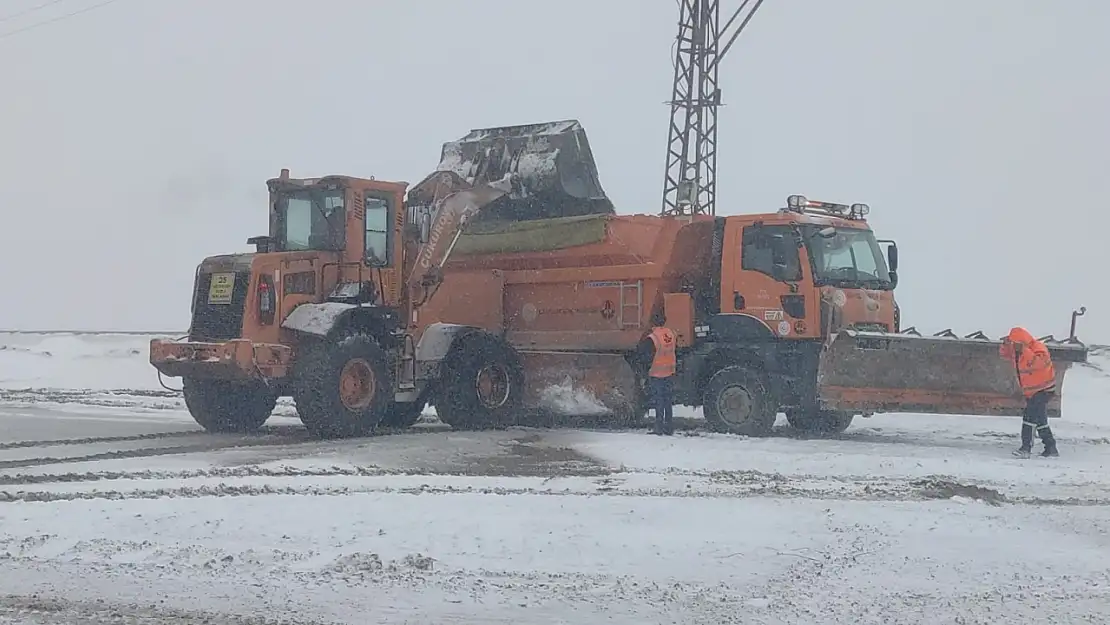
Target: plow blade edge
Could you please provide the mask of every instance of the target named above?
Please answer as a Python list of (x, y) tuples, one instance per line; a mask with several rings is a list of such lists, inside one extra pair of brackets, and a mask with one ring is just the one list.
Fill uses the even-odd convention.
[(595, 162), (583, 127), (576, 119), (543, 123), (472, 130), (467, 136), (443, 145), (440, 163), (436, 170), (453, 172), (471, 185), (487, 184), (511, 175), (515, 179), (514, 192), (485, 210), (478, 221), (515, 221), (597, 214), (614, 214), (614, 208), (601, 187)]
[[(823, 408), (857, 413), (878, 412), (905, 412), (939, 414), (1021, 416), (1025, 403), (1017, 379), (1013, 361), (999, 357), (1000, 342), (979, 334), (961, 338), (949, 332), (936, 336), (843, 331), (837, 334), (821, 355), (818, 369), (817, 390), (819, 402)], [(1048, 337), (1044, 341), (1052, 357), (1056, 373), (1057, 392), (1048, 405), (1049, 417), (1059, 417), (1065, 375), (1072, 363), (1087, 361), (1087, 348), (1080, 342), (1057, 342)]]

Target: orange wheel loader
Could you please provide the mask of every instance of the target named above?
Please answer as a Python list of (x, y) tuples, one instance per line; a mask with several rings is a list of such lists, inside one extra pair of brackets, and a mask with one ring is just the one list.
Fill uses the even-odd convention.
[[(603, 191), (584, 130), (576, 120), (478, 130), (444, 145), (438, 170), (416, 185), (341, 176), (293, 180), (286, 171), (270, 182), (270, 233), (250, 239), (257, 253), (206, 258), (197, 269), (189, 339), (151, 342), (150, 362), (164, 375), (182, 377), (186, 403), (199, 424), (211, 431), (251, 431), (265, 423), (279, 395), (292, 395), (302, 422), (318, 437), (355, 436), (383, 427), (410, 427), (430, 401), (443, 422), (462, 429), (536, 424), (549, 389), (565, 384), (589, 395), (619, 425), (635, 424), (646, 414), (643, 385), (646, 366), (633, 356), (654, 310), (663, 310), (680, 343), (676, 402), (701, 407), (714, 430), (759, 436), (770, 432), (779, 411), (797, 428), (818, 432), (842, 432), (856, 415), (887, 411), (979, 415), (1021, 415), (1023, 403), (1011, 364), (997, 356), (999, 342), (977, 333), (961, 337), (949, 331), (926, 337), (902, 328), (896, 299), (898, 256), (895, 243), (876, 239), (865, 219), (870, 207), (788, 198), (786, 206), (763, 214), (679, 217), (617, 215)], [(1073, 334), (1064, 342), (1045, 337), (1056, 364), (1059, 389), (1071, 363), (1086, 361), (1087, 349)], [(1052, 417), (1060, 414), (1059, 393), (1049, 408)]]

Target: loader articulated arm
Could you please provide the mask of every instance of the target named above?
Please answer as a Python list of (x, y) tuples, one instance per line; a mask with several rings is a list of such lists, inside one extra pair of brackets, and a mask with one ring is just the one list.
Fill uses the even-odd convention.
[(413, 308), (419, 308), (429, 301), (443, 281), (442, 269), (469, 221), (490, 204), (511, 193), (512, 183), (510, 174), (498, 182), (470, 186), (454, 173), (441, 171), (433, 174), (417, 185), (410, 194), (410, 202), (423, 200), (432, 207), (433, 220), (426, 240), (420, 248), (407, 284)]

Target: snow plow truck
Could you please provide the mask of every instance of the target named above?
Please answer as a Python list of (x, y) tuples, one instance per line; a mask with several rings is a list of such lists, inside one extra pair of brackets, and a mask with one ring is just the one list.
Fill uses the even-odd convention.
[[(291, 396), (304, 426), (317, 437), (355, 436), (414, 425), (426, 404), (433, 403), (441, 421), (457, 428), (492, 428), (533, 423), (546, 388), (567, 383), (593, 396), (615, 422), (638, 423), (646, 414), (643, 368), (631, 357), (655, 310), (662, 311), (679, 341), (676, 402), (702, 408), (710, 428), (754, 436), (769, 434), (779, 411), (797, 428), (818, 432), (842, 432), (856, 416), (884, 412), (1020, 416), (1024, 404), (1012, 365), (998, 356), (999, 342), (980, 333), (923, 335), (903, 325), (894, 292), (899, 280), (897, 244), (875, 238), (866, 220), (868, 205), (821, 202), (790, 195), (784, 207), (759, 214), (712, 216), (619, 215), (602, 189), (585, 131), (575, 119), (548, 123), (477, 130), (444, 145), (438, 169), (417, 185), (346, 176), (292, 178), (287, 169), (269, 182), (269, 232), (247, 240), (257, 251), (205, 258), (195, 270), (190, 331), (184, 340), (151, 340), (149, 360), (162, 376), (181, 377), (187, 408), (207, 431), (253, 431), (264, 424), (280, 396)], [(1066, 340), (1046, 337), (1061, 392), (1068, 366), (1087, 359), (1087, 349), (1072, 333)], [(1060, 392), (1049, 406), (1051, 416), (1060, 416)]]

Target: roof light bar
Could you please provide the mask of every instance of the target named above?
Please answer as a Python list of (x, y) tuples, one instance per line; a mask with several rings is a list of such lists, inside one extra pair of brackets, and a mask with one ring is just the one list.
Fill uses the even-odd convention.
[(854, 219), (861, 219), (870, 213), (869, 204), (857, 203), (850, 205), (810, 200), (803, 195), (790, 195), (787, 199), (788, 210), (799, 213), (817, 213)]

